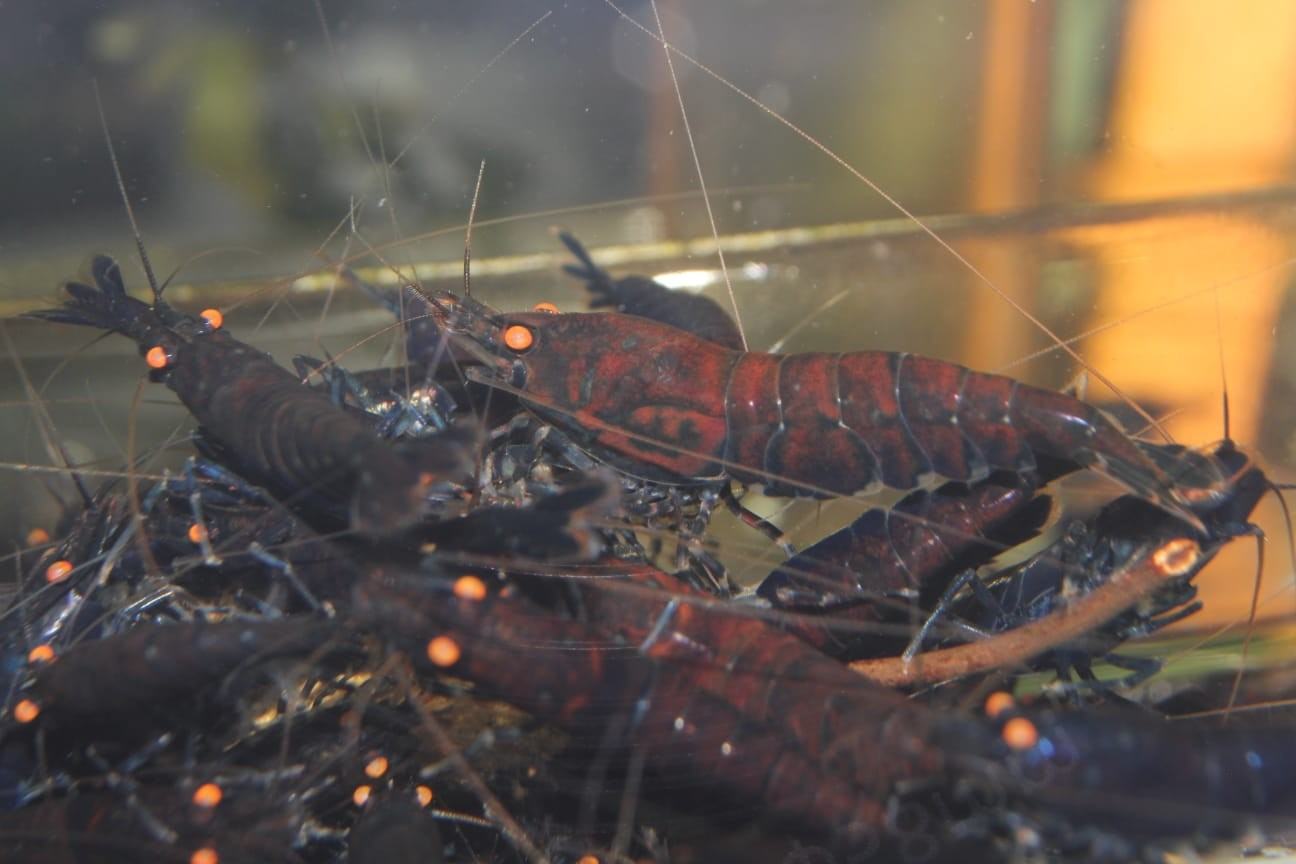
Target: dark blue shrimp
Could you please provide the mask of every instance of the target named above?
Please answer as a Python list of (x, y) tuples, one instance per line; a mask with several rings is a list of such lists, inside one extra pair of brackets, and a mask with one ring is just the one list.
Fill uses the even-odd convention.
[[(1268, 817), (1286, 823), (1296, 814), (1296, 757), (1289, 728), (1235, 722), (1222, 729), (1217, 719), (1169, 721), (1135, 708), (1042, 709), (1018, 706), (1006, 697), (987, 722), (950, 717), (939, 725), (937, 734), (969, 781), (1001, 791), (1012, 801), (1015, 825), (1031, 824), (1042, 852), (1085, 860), (1128, 861), (1141, 858), (1140, 851), (1162, 840), (1234, 836)], [(1007, 822), (1003, 812), (996, 815), (1002, 829)]]
[[(1109, 581), (1113, 573), (1151, 545), (1184, 535), (1184, 524), (1139, 498), (1126, 495), (1106, 505), (1089, 522), (1073, 521), (1058, 540), (1022, 563), (985, 578), (971, 574), (956, 583), (924, 630), (929, 629), (937, 616), (950, 609), (962, 623), (983, 634), (999, 633), (1042, 618)], [(1093, 680), (1092, 662), (1098, 657), (1131, 669), (1136, 675), (1128, 684), (1154, 673), (1160, 665), (1110, 653), (1129, 638), (1154, 632), (1199, 610), (1193, 578), (1221, 546), (1237, 537), (1257, 533), (1248, 520), (1260, 499), (1274, 487), (1249, 457), (1227, 440), (1197, 462), (1214, 476), (1226, 476), (1225, 494), (1203, 501), (1196, 511), (1207, 531), (1199, 536), (1203, 551), (1201, 562), (1136, 606), (1108, 621), (1077, 643), (1056, 648), (1035, 663), (1055, 669), (1065, 680), (1073, 671), (1085, 680)], [(1182, 465), (1189, 464), (1182, 454), (1170, 453)], [(922, 642), (921, 634), (912, 645), (910, 655)]]

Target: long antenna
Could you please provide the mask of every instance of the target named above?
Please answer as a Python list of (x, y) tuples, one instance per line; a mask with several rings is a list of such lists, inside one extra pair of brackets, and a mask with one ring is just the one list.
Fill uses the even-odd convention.
[[(471, 267), (471, 239), (486, 163), (484, 158), (480, 164), (466, 225), (464, 252), (464, 297), (471, 297), (470, 271)], [(476, 454), (475, 481), (471, 499), (472, 505), (476, 506), (480, 493), (480, 479), (484, 472), (486, 442), (483, 438)], [(488, 413), (490, 401), (494, 394), (494, 389), (487, 390), (485, 406), (483, 408), (483, 417)], [(442, 348), (448, 348), (448, 341), (443, 343)]]
[(694, 165), (700, 191), (716, 247), (716, 252), (734, 320), (739, 334), (742, 350), (749, 350), (748, 342), (730, 275), (726, 263), (723, 245), (720, 241), (718, 226), (706, 185), (700, 157), (697, 149), (672, 56), (672, 46), (667, 40), (656, 0), (649, 0), (657, 27), (657, 35), (664, 51), (665, 61), (677, 100), (683, 128)]
[(154, 305), (160, 302), (162, 292), (151, 265), (124, 181), (119, 162), (114, 148), (103, 105), (97, 78), (92, 78), (91, 82), (95, 98), (96, 106), (119, 192), (126, 211), (140, 259), (152, 292)]
[(483, 180), (485, 165), (484, 158), (480, 164), (467, 222), (465, 237), (464, 260), (464, 293), (466, 297), (471, 295), (470, 273), (471, 253), (471, 236), (478, 204), (479, 196)]

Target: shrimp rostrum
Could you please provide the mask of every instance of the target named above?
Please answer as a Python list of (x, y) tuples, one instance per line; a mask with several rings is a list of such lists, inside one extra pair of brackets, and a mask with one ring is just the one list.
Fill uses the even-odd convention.
[(734, 350), (653, 320), (614, 313), (499, 313), (476, 301), (442, 292), (433, 297), (434, 317), (462, 343), (468, 343), (483, 365), (466, 370), (471, 379), (516, 393), (533, 411), (571, 433), (584, 448), (611, 464), (648, 479), (680, 483), (707, 483), (729, 478), (763, 485), (772, 494), (820, 497), (867, 494), (884, 487), (901, 490), (925, 487), (937, 478), (977, 483), (997, 468), (1032, 475), (1043, 461), (1096, 470), (1201, 530), (1192, 506), (1215, 493), (1214, 486), (1183, 483), (1170, 460), (1129, 436), (1101, 410), (1070, 396), (939, 360), (903, 353), (873, 351), (779, 355)]

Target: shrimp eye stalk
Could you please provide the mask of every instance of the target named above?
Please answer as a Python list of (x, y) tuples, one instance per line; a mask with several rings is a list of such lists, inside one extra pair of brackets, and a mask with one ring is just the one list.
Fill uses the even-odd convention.
[(528, 378), (528, 373), (527, 364), (520, 360), (515, 360), (512, 365), (511, 374), (509, 380), (509, 386), (520, 390), (525, 388)]

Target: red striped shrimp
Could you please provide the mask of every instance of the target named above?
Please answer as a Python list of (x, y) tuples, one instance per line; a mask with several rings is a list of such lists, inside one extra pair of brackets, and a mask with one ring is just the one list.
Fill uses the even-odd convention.
[[(381, 627), (385, 635), (427, 671), (445, 670), (471, 679), (518, 706), (580, 733), (603, 737), (600, 729), (628, 711), (621, 741), (639, 743), (653, 767), (681, 780), (724, 790), (738, 802), (764, 807), (777, 820), (813, 833), (870, 832), (886, 824), (886, 798), (875, 794), (893, 775), (874, 775), (861, 785), (867, 766), (912, 774), (938, 767), (940, 753), (874, 752), (872, 743), (857, 750), (864, 759), (857, 772), (849, 760), (827, 767), (809, 746), (819, 744), (818, 732), (767, 721), (723, 694), (699, 685), (693, 676), (656, 673), (660, 658), (608, 644), (608, 628), (553, 616), (514, 593), (489, 591), (475, 576), (459, 580), (371, 579), (356, 585), (355, 608), (358, 619)], [(907, 711), (903, 698), (868, 684), (835, 663), (838, 675), (821, 684), (821, 693), (842, 685), (879, 699), (879, 709)], [(553, 647), (556, 653), (539, 655), (541, 662), (521, 664), (513, 657), (518, 646)], [(893, 728), (897, 744), (916, 740), (914, 730), (899, 722)], [(778, 630), (756, 622), (762, 633), (777, 636)], [(760, 771), (751, 770), (750, 758), (761, 759)], [(831, 662), (807, 647), (809, 657)], [(646, 610), (632, 601), (636, 616)], [(808, 659), (805, 652), (785, 663)]]
[(470, 379), (516, 393), (533, 410), (573, 434), (582, 446), (638, 476), (676, 482), (715, 482), (725, 477), (764, 485), (774, 494), (818, 497), (874, 493), (883, 487), (904, 490), (929, 485), (936, 477), (977, 483), (995, 469), (1032, 474), (1044, 459), (1095, 469), (1197, 528), (1201, 526), (1190, 505), (1211, 489), (1184, 487), (1099, 409), (1068, 395), (939, 360), (894, 352), (777, 355), (735, 351), (656, 321), (613, 313), (499, 313), (476, 301), (443, 291), (432, 299), (438, 322), (475, 349), (482, 365), (467, 369)]

